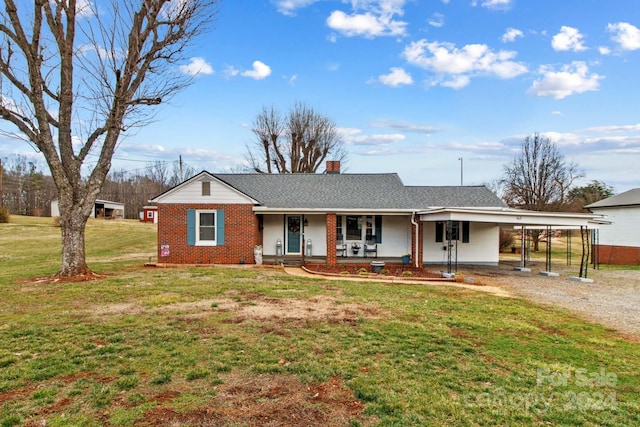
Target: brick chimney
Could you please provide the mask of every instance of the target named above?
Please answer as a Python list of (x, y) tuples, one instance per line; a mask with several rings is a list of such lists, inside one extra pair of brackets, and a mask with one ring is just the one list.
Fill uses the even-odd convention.
[(326, 162), (326, 168), (325, 173), (330, 174), (340, 174), (341, 172), (340, 160), (330, 160)]

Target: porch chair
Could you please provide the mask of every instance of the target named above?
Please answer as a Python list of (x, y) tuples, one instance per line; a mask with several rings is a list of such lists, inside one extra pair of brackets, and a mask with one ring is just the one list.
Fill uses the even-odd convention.
[(364, 245), (364, 256), (366, 259), (368, 253), (375, 253), (375, 258), (377, 258), (377, 244), (374, 236), (367, 236), (366, 241)]
[(337, 234), (336, 249), (336, 253), (337, 257), (338, 255), (342, 257), (347, 257), (347, 246), (343, 239), (343, 235), (339, 234), (338, 236)]

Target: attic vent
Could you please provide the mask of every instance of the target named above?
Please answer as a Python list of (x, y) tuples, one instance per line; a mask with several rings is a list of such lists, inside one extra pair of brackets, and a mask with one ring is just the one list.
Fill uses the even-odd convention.
[(208, 181), (203, 181), (202, 184), (202, 196), (209, 196), (211, 195), (210, 190), (210, 182)]

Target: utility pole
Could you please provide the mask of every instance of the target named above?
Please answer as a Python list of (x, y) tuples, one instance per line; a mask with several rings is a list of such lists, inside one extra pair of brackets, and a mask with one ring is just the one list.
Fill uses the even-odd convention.
[(180, 182), (184, 182), (183, 170), (183, 166), (182, 157), (180, 154), (179, 159), (179, 168), (180, 178)]
[(463, 159), (461, 156), (458, 160), (460, 161), (460, 186), (463, 186)]

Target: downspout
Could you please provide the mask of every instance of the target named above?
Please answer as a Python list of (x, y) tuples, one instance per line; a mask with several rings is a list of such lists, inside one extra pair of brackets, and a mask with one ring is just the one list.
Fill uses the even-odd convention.
[(419, 249), (418, 251), (419, 243), (418, 241), (419, 237), (419, 223), (415, 221), (416, 212), (415, 211), (412, 215), (411, 220), (412, 225), (415, 227), (415, 245), (416, 243), (415, 250), (415, 267), (419, 269), (419, 259), (418, 261)]

